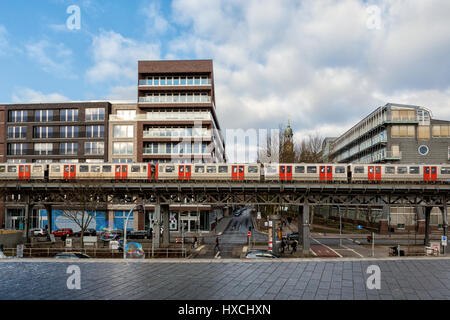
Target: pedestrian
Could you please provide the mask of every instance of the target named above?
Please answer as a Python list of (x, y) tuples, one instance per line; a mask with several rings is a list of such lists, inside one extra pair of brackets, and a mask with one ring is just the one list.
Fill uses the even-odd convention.
[(194, 236), (194, 247), (198, 247), (198, 240), (197, 236)]
[(192, 239), (191, 248), (194, 249), (195, 247), (196, 238), (194, 236)]
[(284, 239), (282, 239), (281, 244), (281, 249), (283, 250), (280, 252), (284, 254), (286, 245), (286, 244)]
[(214, 254), (215, 256), (217, 252), (220, 251), (219, 246), (219, 238), (217, 237), (215, 242), (214, 245)]
[(297, 244), (297, 240), (293, 240), (291, 245), (292, 247), (291, 255), (292, 254), (296, 253)]

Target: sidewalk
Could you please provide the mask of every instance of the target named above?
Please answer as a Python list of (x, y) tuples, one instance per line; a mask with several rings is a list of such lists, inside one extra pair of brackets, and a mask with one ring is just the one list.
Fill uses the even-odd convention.
[(212, 234), (221, 235), (227, 228), (231, 222), (233, 217), (234, 216), (224, 216), (218, 223), (215, 228), (211, 233)]

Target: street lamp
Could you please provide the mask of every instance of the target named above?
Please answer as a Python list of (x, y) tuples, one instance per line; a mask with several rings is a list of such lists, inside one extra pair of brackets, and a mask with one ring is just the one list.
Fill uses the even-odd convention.
[(145, 208), (144, 204), (135, 204), (130, 210), (125, 221), (124, 228), (124, 235), (123, 252), (123, 258), (126, 259), (126, 250), (127, 240), (126, 238), (127, 234), (127, 230), (128, 220), (131, 214), (136, 207), (141, 206), (142, 206), (142, 208), (145, 212)]

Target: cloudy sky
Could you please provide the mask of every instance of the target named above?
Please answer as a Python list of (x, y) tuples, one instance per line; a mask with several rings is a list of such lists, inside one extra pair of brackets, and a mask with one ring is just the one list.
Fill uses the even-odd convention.
[[(158, 1), (130, 0), (126, 1), (62, 0), (33, 1), (25, 0), (2, 0), (0, 6), (0, 101), (7, 103), (46, 101), (120, 99), (136, 101), (137, 60), (170, 59), (214, 59), (217, 109), (222, 128), (274, 128), (290, 119), (297, 138), (309, 133), (318, 132), (323, 136), (334, 136), (340, 134), (377, 107), (390, 102), (425, 106), (432, 110), (434, 118), (450, 119), (450, 0), (387, 0), (373, 1), (351, 0), (254, 0), (184, 0)], [(81, 16), (80, 29), (68, 29), (66, 23), (71, 14), (66, 12), (70, 5), (79, 5)]]

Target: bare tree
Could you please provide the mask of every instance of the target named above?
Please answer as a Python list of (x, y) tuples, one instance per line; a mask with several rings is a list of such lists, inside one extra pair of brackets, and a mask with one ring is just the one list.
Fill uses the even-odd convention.
[(62, 204), (62, 215), (72, 221), (79, 226), (81, 233), (80, 239), (82, 247), (84, 247), (83, 237), (86, 230), (94, 218), (98, 210), (104, 210), (106, 207), (106, 195), (100, 184), (88, 184), (80, 183), (69, 191), (63, 191), (60, 197)]
[(315, 134), (309, 135), (301, 140), (300, 143), (296, 144), (295, 148), (296, 158), (296, 162), (317, 163), (322, 163), (322, 145), (324, 138), (317, 133), (313, 133)]

